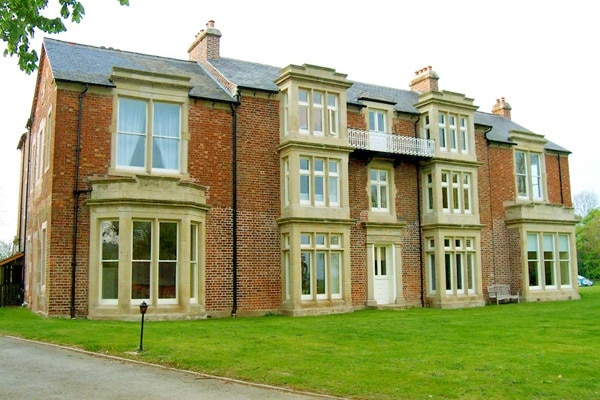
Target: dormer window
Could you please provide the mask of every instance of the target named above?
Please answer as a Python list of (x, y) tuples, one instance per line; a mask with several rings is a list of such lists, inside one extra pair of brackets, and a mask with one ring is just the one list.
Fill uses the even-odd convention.
[(379, 110), (369, 110), (369, 131), (373, 132), (386, 133), (386, 112)]

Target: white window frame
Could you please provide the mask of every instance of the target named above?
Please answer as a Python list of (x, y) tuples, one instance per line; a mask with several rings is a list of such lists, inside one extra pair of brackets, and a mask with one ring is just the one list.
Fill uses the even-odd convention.
[[(335, 137), (339, 137), (339, 94), (335, 92), (329, 92), (325, 90), (319, 90), (311, 88), (301, 87), (298, 91), (298, 130), (300, 134), (311, 135), (319, 137), (324, 137), (326, 132), (328, 136)], [(322, 126), (317, 126), (320, 120)]]
[(448, 149), (447, 144), (448, 140), (446, 130), (446, 115), (442, 113), (438, 113), (438, 122), (439, 140), (439, 144), (440, 150), (444, 150), (445, 151)]
[[(343, 250), (342, 246), (343, 240), (342, 235), (338, 233), (322, 232), (302, 232), (300, 241), (301, 265), (301, 284), (300, 292), (302, 301), (314, 300), (341, 299), (343, 291)], [(309, 283), (305, 288), (305, 282), (308, 277)], [(332, 270), (335, 266), (336, 271)], [(322, 286), (319, 284), (322, 280)]]
[[(390, 212), (391, 203), (391, 184), (390, 182), (392, 175), (390, 170), (382, 168), (369, 168), (369, 197), (370, 210), (376, 212)], [(377, 193), (377, 197), (374, 205), (373, 192)], [(385, 174), (385, 181), (381, 181), (381, 174)], [(381, 204), (384, 197), (385, 197), (386, 205)], [(385, 196), (382, 195), (382, 190), (385, 190)], [(373, 176), (375, 173), (375, 179)]]
[(460, 136), (459, 134), (460, 142), (460, 146), (461, 152), (465, 154), (469, 152), (469, 145), (468, 122), (468, 118), (465, 116), (459, 116), (460, 126), (459, 125)]
[[(340, 192), (341, 188), (340, 177), (341, 159), (302, 155), (299, 158), (299, 188), (300, 204), (306, 206), (329, 207), (336, 207), (340, 206)], [(303, 193), (303, 185), (307, 186)]]
[[(104, 223), (117, 223), (119, 231), (111, 238), (114, 242), (116, 239), (117, 255), (119, 254), (120, 240), (120, 230), (121, 226), (117, 217), (113, 219), (108, 219), (99, 221), (99, 228), (100, 232), (99, 237), (99, 277), (98, 281), (99, 285), (99, 304), (106, 305), (104, 304), (114, 305), (118, 304), (119, 284), (119, 271), (120, 267), (119, 263), (119, 259), (105, 259), (104, 256)], [(104, 280), (105, 279), (104, 272), (104, 263), (117, 263), (117, 275), (116, 286), (117, 298), (105, 298), (103, 294)]]
[(434, 179), (432, 171), (426, 171), (424, 175), (425, 175), (425, 194), (424, 198), (425, 200), (425, 208), (428, 212), (432, 212), (435, 208), (434, 183)]
[[(527, 271), (529, 290), (559, 290), (563, 288), (572, 288), (573, 286), (571, 271), (572, 265), (571, 260), (570, 235), (562, 232), (550, 232), (528, 231), (526, 233)], [(531, 278), (533, 271), (538, 281), (536, 285), (531, 285)], [(552, 278), (550, 284), (546, 281), (549, 274)], [(533, 251), (535, 251), (536, 257), (532, 259)], [(565, 275), (567, 281), (563, 282)]]
[(444, 270), (445, 288), (446, 294), (453, 295), (475, 294), (477, 285), (476, 266), (476, 259), (475, 238), (467, 236), (446, 236), (444, 239)]
[(428, 293), (433, 294), (437, 293), (437, 272), (435, 258), (435, 239), (430, 237), (426, 238), (427, 248), (427, 254), (428, 272), (427, 276), (428, 282)]
[(456, 170), (441, 170), (441, 177), (442, 210), (446, 213), (463, 214), (472, 214), (473, 210), (473, 175), (471, 172)]
[[(515, 166), (516, 191), (518, 199), (524, 199), (538, 201), (544, 200), (545, 192), (545, 187), (543, 179), (544, 167), (542, 153), (522, 150), (515, 150), (515, 154), (514, 158)], [(519, 163), (519, 157), (522, 157), (523, 163)], [(537, 158), (537, 164), (533, 161)]]
[(385, 133), (387, 132), (387, 112), (383, 110), (377, 109), (368, 109), (368, 118), (369, 130), (370, 132)]
[[(145, 301), (158, 304), (177, 304), (179, 297), (179, 282), (180, 266), (179, 255), (181, 250), (180, 235), (180, 231), (181, 225), (180, 221), (157, 219), (132, 219), (131, 252), (131, 259), (128, 261), (130, 265), (131, 281), (132, 290), (131, 297), (132, 302), (138, 302)], [(137, 222), (150, 224), (150, 250), (149, 259), (133, 259), (134, 254), (133, 249), (134, 241), (133, 234), (135, 226)], [(134, 297), (133, 288), (134, 283), (133, 274), (134, 262), (143, 262), (149, 264), (149, 297)], [(176, 224), (176, 248), (176, 259), (161, 259), (161, 230), (163, 224)], [(175, 264), (175, 290), (174, 297), (161, 297), (160, 289), (161, 263), (171, 263)]]
[[(160, 174), (179, 174), (182, 170), (182, 147), (183, 143), (182, 132), (183, 123), (182, 119), (183, 113), (183, 104), (175, 102), (125, 96), (119, 96), (117, 102), (117, 125), (115, 163), (115, 169), (127, 171), (142, 171), (147, 173)], [(120, 121), (120, 109), (122, 100), (141, 102), (146, 104), (144, 132), (130, 132), (123, 130)], [(159, 104), (164, 104), (178, 107), (178, 116), (177, 137), (154, 134), (155, 116), (155, 106)], [(144, 146), (143, 166), (135, 166), (124, 164), (120, 164), (119, 158), (121, 153), (121, 146), (120, 142), (124, 139), (125, 135), (131, 135), (143, 138)], [(156, 139), (177, 141), (176, 168), (161, 168), (153, 166), (154, 148)]]
[(189, 260), (190, 266), (190, 304), (197, 304), (199, 297), (199, 270), (200, 244), (199, 240), (200, 236), (200, 224), (196, 222), (190, 222), (190, 256)]
[(338, 100), (338, 96), (331, 93), (327, 93), (327, 104), (329, 127), (329, 135), (335, 137), (339, 136), (339, 121)]

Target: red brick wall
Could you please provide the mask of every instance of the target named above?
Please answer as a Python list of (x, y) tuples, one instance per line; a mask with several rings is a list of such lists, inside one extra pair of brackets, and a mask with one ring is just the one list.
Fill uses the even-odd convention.
[(547, 177), (548, 195), (550, 203), (563, 204), (568, 207), (572, 207), (572, 201), (570, 183), (569, 165), (567, 155), (563, 153), (546, 153), (545, 158), (545, 162)]
[[(394, 172), (396, 195), (395, 203), (397, 219), (406, 224), (402, 240), (402, 260), (401, 265), (403, 277), (403, 286), (402, 291), (408, 306), (421, 306), (421, 256), (420, 227), (418, 221), (418, 183), (417, 178), (418, 170), (415, 162), (400, 158)], [(367, 189), (368, 181), (368, 166), (365, 159), (352, 154), (349, 161), (349, 181), (350, 217), (358, 222), (351, 228), (351, 277), (353, 305), (357, 307), (363, 307), (367, 299), (367, 274), (366, 229), (363, 223), (368, 221), (369, 206)], [(393, 119), (393, 131), (398, 134), (414, 136), (414, 124), (409, 120)], [(348, 128), (366, 129), (365, 116), (355, 112), (348, 112)]]
[(281, 302), (282, 284), (280, 238), (277, 220), (281, 214), (280, 189), (280, 158), (277, 149), (279, 142), (279, 101), (272, 99), (265, 99), (242, 96), (242, 101), (238, 111), (238, 225), (238, 313), (247, 310), (275, 310), (280, 308)]
[[(280, 215), (280, 166), (277, 148), (279, 141), (279, 103), (275, 100), (264, 99), (242, 96), (242, 101), (237, 110), (237, 182), (238, 186), (237, 235), (238, 255), (237, 259), (238, 289), (237, 312), (279, 309), (281, 301), (281, 269), (278, 219)], [(233, 125), (230, 109), (211, 109), (208, 104), (190, 109), (190, 175), (193, 180), (208, 187), (208, 204), (211, 208), (208, 214), (206, 246), (206, 292), (207, 310), (209, 314), (221, 314), (231, 311), (233, 304), (233, 274), (232, 223), (233, 219), (232, 200), (232, 133)]]
[(403, 296), (408, 306), (421, 306), (421, 301), (422, 279), (423, 275), (421, 259), (422, 244), (420, 239), (421, 235), (418, 210), (419, 206), (418, 168), (416, 163), (411, 162), (400, 162), (395, 169), (396, 203), (396, 215), (399, 221), (407, 223), (403, 233), (402, 254), (402, 261), (401, 265), (403, 277)]
[(513, 201), (516, 195), (515, 188), (513, 154), (511, 148), (494, 145), (489, 146), (482, 134), (477, 133), (477, 142), (478, 160), (484, 163), (478, 170), (479, 190), (479, 206), (482, 217), (481, 221), (486, 227), (481, 231), (482, 241), (482, 283), (484, 291), (490, 283), (508, 283), (513, 285), (514, 277), (520, 274), (520, 264), (514, 265), (510, 255), (515, 251), (509, 237), (509, 233), (505, 221), (505, 201)]
[(366, 229), (363, 223), (368, 220), (368, 197), (366, 191), (366, 185), (368, 180), (367, 169), (364, 159), (350, 157), (349, 161), (348, 170), (350, 209), (350, 218), (358, 222), (351, 227), (351, 235), (350, 239), (351, 243), (350, 255), (351, 263), (351, 289), (353, 306), (364, 307), (367, 297), (367, 265), (366, 242)]

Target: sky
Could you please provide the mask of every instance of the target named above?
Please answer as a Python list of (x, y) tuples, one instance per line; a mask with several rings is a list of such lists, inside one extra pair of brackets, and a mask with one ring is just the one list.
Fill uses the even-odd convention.
[[(131, 0), (128, 7), (120, 6), (118, 0), (82, 0), (86, 13), (80, 24), (67, 23), (67, 32), (54, 35), (37, 32), (31, 46), (40, 53), (43, 37), (179, 59), (188, 59), (187, 51), (195, 36), (212, 19), (221, 33), (221, 56), (280, 67), (292, 64), (312, 64), (332, 68), (347, 75), (350, 80), (408, 90), (410, 81), (419, 69), (430, 65), (439, 74), (439, 89), (466, 94), (481, 111), (490, 112), (497, 99), (503, 97), (512, 107), (512, 121), (572, 151), (569, 160), (573, 196), (584, 191), (600, 192), (600, 125), (593, 122), (597, 108), (594, 100), (600, 91), (598, 45), (600, 31), (595, 2), (586, 0), (556, 1), (488, 0), (444, 0), (410, 1), (371, 0), (363, 3), (335, 0), (305, 0), (298, 2), (263, 0), (204, 1), (200, 0)], [(0, 57), (0, 131), (2, 138), (0, 151), (0, 240), (11, 241), (16, 233), (20, 160), (20, 152), (16, 149), (31, 110), (36, 74), (27, 75), (19, 70), (16, 57)], [(56, 0), (49, 0), (48, 16), (57, 14)], [(0, 54), (7, 47), (0, 41)]]

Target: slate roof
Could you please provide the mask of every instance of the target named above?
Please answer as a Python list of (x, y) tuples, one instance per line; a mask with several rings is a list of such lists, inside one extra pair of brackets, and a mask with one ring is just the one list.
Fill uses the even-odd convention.
[[(222, 101), (234, 101), (233, 97), (198, 63), (194, 62), (105, 48), (72, 43), (46, 38), (43, 44), (56, 80), (93, 84), (112, 87), (116, 86), (110, 80), (113, 66), (149, 72), (164, 73), (189, 77), (191, 86), (190, 96)], [(263, 64), (244, 61), (228, 58), (208, 61), (226, 78), (241, 88), (273, 92), (278, 92), (278, 87), (274, 82), (279, 75), (280, 68)], [(405, 113), (418, 114), (418, 110), (414, 106), (418, 99), (418, 94), (409, 90), (404, 90), (358, 82), (352, 82), (352, 86), (348, 89), (347, 100), (348, 104), (363, 105), (361, 99), (369, 99), (393, 104), (396, 111)], [(532, 132), (509, 119), (497, 115), (475, 111), (475, 123), (491, 127), (486, 137), (491, 141), (509, 144), (515, 144), (509, 138), (510, 131)], [(549, 150), (564, 152), (570, 152), (556, 143), (548, 142), (545, 147)]]
[(113, 66), (149, 72), (163, 73), (189, 77), (191, 87), (190, 96), (226, 101), (233, 101), (232, 97), (196, 62), (173, 59), (117, 50), (109, 48), (97, 47), (66, 42), (53, 39), (45, 38), (44, 45), (55, 79), (62, 81), (85, 83), (112, 87), (116, 86), (110, 80)]

